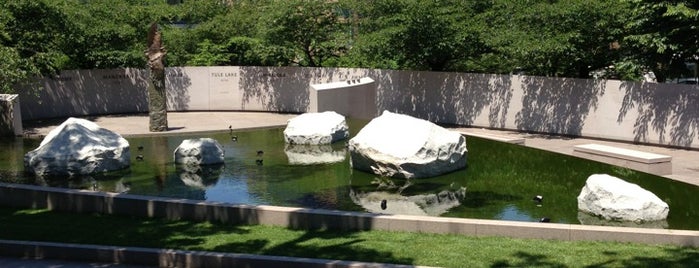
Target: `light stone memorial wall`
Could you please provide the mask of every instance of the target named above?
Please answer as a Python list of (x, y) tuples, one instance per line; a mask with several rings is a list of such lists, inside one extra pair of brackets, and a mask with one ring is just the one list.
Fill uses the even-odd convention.
[(113, 69), (106, 70), (63, 71), (57, 76), (40, 80), (39, 84), (40, 88), (32, 90), (20, 90), (20, 97), (22, 104), (22, 119), (27, 120), (73, 116), (81, 116), (101, 114), (112, 114), (142, 112), (147, 112), (148, 106), (146, 94), (147, 75), (144, 69)]
[[(260, 111), (292, 113), (337, 109), (353, 112), (366, 109), (368, 115), (386, 110), (406, 114), (439, 123), (607, 139), (699, 149), (699, 88), (695, 85), (664, 84), (603, 80), (534, 77), (530, 76), (335, 68), (278, 67), (244, 67), (220, 66), (216, 67), (180, 67), (167, 69), (168, 109), (172, 111)], [(122, 69), (118, 70), (96, 70), (64, 71), (57, 77), (40, 80), (43, 87), (36, 95), (28, 90), (21, 90), (20, 95), (23, 120), (73, 116), (147, 112), (146, 86), (146, 72), (139, 69)], [(336, 96), (320, 94), (313, 88), (323, 84), (341, 83), (361, 78), (375, 81), (367, 88), (376, 90), (329, 90)], [(349, 97), (353, 100), (334, 102)]]

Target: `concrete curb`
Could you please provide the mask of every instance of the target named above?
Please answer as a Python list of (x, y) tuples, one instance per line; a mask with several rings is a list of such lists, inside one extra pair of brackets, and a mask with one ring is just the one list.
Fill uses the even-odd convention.
[(580, 225), (551, 223), (503, 221), (439, 217), (373, 214), (369, 213), (286, 207), (241, 205), (191, 200), (110, 193), (16, 184), (0, 183), (0, 206), (47, 209), (77, 213), (93, 213), (162, 218), (173, 220), (207, 221), (249, 225), (260, 224), (307, 230), (326, 228), (328, 229), (358, 231), (363, 230), (377, 230), (451, 234), (475, 236), (502, 236), (519, 238), (550, 239), (569, 241), (585, 240), (592, 241), (610, 241), (687, 246), (699, 247), (699, 231)]
[(293, 267), (341, 268), (346, 267), (427, 267), (423, 266), (402, 265), (322, 259), (246, 254), (160, 249), (133, 247), (126, 247), (91, 245), (27, 241), (0, 240), (0, 255), (32, 259), (55, 259), (77, 261), (125, 264), (165, 267)]

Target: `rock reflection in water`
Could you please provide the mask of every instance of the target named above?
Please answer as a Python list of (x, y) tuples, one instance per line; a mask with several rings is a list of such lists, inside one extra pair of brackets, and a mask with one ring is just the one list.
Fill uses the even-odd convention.
[(177, 165), (177, 169), (178, 175), (181, 181), (187, 186), (195, 188), (204, 190), (215, 184), (221, 175), (224, 169), (224, 164), (214, 164), (212, 165)]
[(55, 187), (73, 189), (78, 189), (94, 191), (121, 193), (127, 193), (130, 189), (130, 185), (128, 182), (124, 182), (123, 176), (124, 172), (117, 172), (117, 173), (71, 176), (33, 176), (31, 179), (31, 184), (42, 186)]
[(644, 222), (624, 221), (616, 221), (608, 220), (586, 213), (582, 212), (578, 212), (578, 219), (581, 224), (586, 225), (608, 226), (621, 227), (651, 228), (658, 229), (660, 228), (665, 229), (669, 228), (667, 220), (653, 221)]
[[(391, 179), (375, 179), (379, 191), (367, 192), (360, 192), (350, 189), (350, 197), (354, 203), (362, 207), (367, 211), (373, 213), (408, 215), (438, 216), (447, 212), (452, 208), (459, 206), (465, 197), (466, 191), (466, 187), (461, 187), (451, 190), (443, 190), (437, 193), (428, 193), (406, 196), (401, 194), (405, 189), (413, 185), (410, 180), (406, 180), (405, 184), (400, 186), (396, 185)], [(382, 200), (386, 200), (385, 205), (385, 209), (382, 205)], [(394, 190), (397, 192), (390, 192), (386, 190)]]
[(332, 145), (315, 145), (293, 144), (286, 144), (284, 150), (285, 154), (286, 154), (290, 165), (311, 165), (335, 163), (344, 161), (346, 157), (346, 148), (333, 149)]

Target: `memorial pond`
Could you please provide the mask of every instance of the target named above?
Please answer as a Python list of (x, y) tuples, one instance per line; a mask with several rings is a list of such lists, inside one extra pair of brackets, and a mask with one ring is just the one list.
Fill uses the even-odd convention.
[[(139, 195), (181, 198), (240, 204), (285, 206), (353, 211), (392, 212), (452, 217), (536, 222), (545, 217), (556, 223), (613, 225), (617, 224), (579, 214), (577, 210), (577, 197), (590, 174), (606, 173), (636, 184), (652, 192), (670, 205), (670, 212), (666, 222), (642, 227), (699, 230), (699, 187), (644, 173), (552, 152), (468, 136), (468, 163), (465, 169), (436, 177), (410, 180), (380, 177), (351, 168), (345, 140), (329, 146), (290, 147), (284, 143), (282, 127), (256, 130), (215, 132), (180, 135), (159, 135), (127, 138), (131, 146), (131, 167), (121, 171), (69, 178), (39, 178), (23, 173), (23, 154), (39, 146), (40, 139), (0, 138), (0, 181), (6, 182), (135, 194)], [(197, 171), (185, 170), (174, 164), (173, 151), (185, 138), (214, 137), (225, 149), (225, 164), (207, 167)], [(349, 120), (351, 137), (367, 122)], [(388, 200), (386, 210), (379, 209), (378, 204), (383, 199)], [(533, 196), (543, 196), (543, 202), (534, 201)]]

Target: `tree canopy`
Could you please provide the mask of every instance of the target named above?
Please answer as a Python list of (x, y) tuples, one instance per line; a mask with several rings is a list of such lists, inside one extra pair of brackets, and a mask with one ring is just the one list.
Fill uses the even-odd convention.
[(355, 67), (391, 69), (493, 73), (525, 73), (529, 75), (588, 78), (599, 69), (604, 76), (637, 81), (645, 71), (653, 71), (660, 81), (681, 76), (697, 76), (686, 66), (699, 60), (699, 5), (696, 1), (624, 0), (495, 0), (489, 1), (467, 0), (422, 1), (416, 0), (348, 0), (326, 1), (282, 0), (209, 0), (187, 1), (137, 0), (0, 0), (0, 92), (12, 92), (15, 85), (65, 69), (145, 67), (144, 49), (148, 25), (155, 21), (161, 25), (164, 43), (169, 52), (167, 65), (171, 66), (246, 65), (267, 66)]

